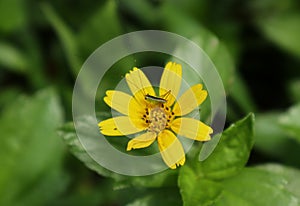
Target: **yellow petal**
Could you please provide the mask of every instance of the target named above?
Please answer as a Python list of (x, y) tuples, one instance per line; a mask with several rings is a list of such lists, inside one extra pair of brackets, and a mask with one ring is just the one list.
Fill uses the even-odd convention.
[(164, 161), (171, 169), (175, 169), (177, 166), (182, 165), (185, 163), (185, 154), (182, 146), (180, 142), (177, 138), (172, 132), (168, 130), (163, 130), (158, 136), (158, 144), (162, 157)]
[(175, 104), (173, 110), (172, 110), (175, 114), (177, 116), (182, 116), (187, 114), (194, 110), (197, 107), (205, 100), (207, 96), (207, 92), (206, 90), (202, 90), (202, 84), (196, 84), (187, 90), (178, 100)]
[(120, 136), (132, 134), (139, 132), (145, 129), (147, 128), (145, 127), (144, 127), (142, 123), (138, 122), (141, 120), (137, 119), (136, 118), (135, 122), (132, 122), (132, 118), (131, 120), (128, 116), (119, 116), (117, 117), (111, 118), (100, 122), (98, 125), (100, 128), (100, 132), (105, 135), (112, 136)]
[(137, 103), (133, 97), (123, 92), (119, 91), (112, 90), (108, 90), (106, 93), (107, 96), (104, 97), (104, 100), (106, 104), (115, 110), (125, 115), (128, 115), (129, 113), (130, 108), (130, 104), (133, 105), (137, 105)]
[(168, 62), (163, 72), (160, 83), (160, 89), (159, 93), (160, 97), (162, 97), (169, 91), (171, 91), (171, 95), (169, 95), (167, 103), (170, 106), (174, 103), (175, 99), (177, 96), (179, 92), (181, 84), (182, 70), (182, 69), (181, 65), (173, 62)]
[(145, 97), (145, 95), (149, 94), (150, 95), (155, 96), (155, 93), (153, 88), (150, 82), (144, 73), (139, 69), (135, 67), (134, 66), (133, 70), (126, 74), (125, 79), (126, 77), (126, 81), (132, 93), (138, 101), (144, 101)]
[(129, 109), (128, 113), (129, 117), (134, 121), (137, 119), (139, 119), (143, 118), (143, 115), (145, 115), (146, 109), (145, 111), (146, 107), (146, 103), (145, 100), (141, 101), (138, 102), (135, 98), (132, 98), (129, 104)]
[(174, 120), (171, 125), (171, 129), (178, 134), (191, 139), (201, 141), (207, 141), (211, 139), (210, 134), (214, 133), (213, 132), (213, 129), (202, 122), (198, 120), (191, 118), (178, 118)]
[(149, 146), (155, 141), (156, 137), (156, 133), (151, 132), (147, 132), (129, 141), (127, 147), (127, 151), (131, 151), (129, 150), (134, 149), (144, 148)]

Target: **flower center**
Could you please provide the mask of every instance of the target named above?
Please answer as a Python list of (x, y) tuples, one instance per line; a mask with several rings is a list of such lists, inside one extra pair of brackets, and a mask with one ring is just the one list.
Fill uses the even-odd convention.
[(148, 127), (148, 131), (153, 132), (154, 132), (157, 134), (164, 130), (167, 124), (167, 119), (166, 114), (163, 108), (160, 108), (159, 106), (153, 107), (155, 108), (150, 109), (148, 121), (149, 125)]

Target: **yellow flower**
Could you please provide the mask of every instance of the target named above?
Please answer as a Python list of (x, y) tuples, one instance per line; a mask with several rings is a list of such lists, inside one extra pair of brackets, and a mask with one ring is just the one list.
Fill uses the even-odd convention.
[(133, 68), (125, 77), (133, 96), (120, 91), (110, 90), (106, 92), (105, 103), (115, 110), (125, 115), (123, 116), (118, 116), (103, 121), (98, 124), (103, 135), (112, 136), (120, 136), (133, 134), (143, 132), (128, 142), (127, 151), (134, 149), (149, 147), (157, 138), (159, 150), (164, 161), (170, 168), (175, 169), (176, 167), (185, 163), (185, 154), (182, 145), (174, 133), (195, 140), (202, 141), (206, 141), (210, 140), (210, 135), (213, 131), (212, 128), (206, 125), (200, 121), (192, 118), (182, 117), (191, 112), (203, 102), (207, 96), (207, 91), (202, 89), (202, 84), (196, 84), (184, 92), (182, 96), (176, 99), (181, 85), (182, 73), (182, 69), (181, 65), (172, 62), (168, 62), (163, 72), (159, 87), (159, 96), (156, 96), (154, 89), (148, 79), (142, 71), (137, 68)]

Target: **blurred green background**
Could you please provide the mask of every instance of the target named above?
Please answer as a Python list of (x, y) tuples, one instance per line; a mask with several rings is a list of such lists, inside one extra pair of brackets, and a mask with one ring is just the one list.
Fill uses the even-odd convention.
[[(102, 44), (119, 35), (132, 31), (152, 29), (174, 32), (192, 40), (199, 44), (209, 56), (219, 71), (225, 87), (228, 104), (227, 125), (252, 112), (256, 114), (255, 131), (255, 143), (248, 165), (254, 165), (269, 162), (274, 162), (297, 168), (300, 166), (300, 2), (296, 0), (277, 1), (267, 0), (255, 0), (251, 1), (233, 0), (216, 1), (212, 0), (117, 0), (88, 1), (70, 0), (62, 1), (0, 0), (0, 133), (0, 205), (123, 205), (131, 203), (135, 205), (148, 205), (139, 198), (149, 193), (158, 194), (164, 199), (164, 190), (129, 187), (116, 187), (112, 178), (105, 178), (88, 169), (78, 159), (71, 155), (57, 131), (65, 122), (72, 121), (72, 92), (74, 83), (81, 66), (89, 55)], [(98, 111), (110, 109), (101, 101), (106, 88), (112, 88), (132, 66), (153, 65), (163, 66), (167, 60), (163, 55), (138, 54), (117, 63), (107, 73), (101, 86), (102, 90), (97, 100)], [(181, 202), (178, 188), (170, 187), (167, 192), (173, 195), (172, 201), (180, 206)]]

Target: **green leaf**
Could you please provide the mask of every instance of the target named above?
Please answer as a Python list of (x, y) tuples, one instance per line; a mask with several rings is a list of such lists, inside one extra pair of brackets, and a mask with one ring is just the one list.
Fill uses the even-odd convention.
[(0, 140), (1, 148), (0, 152), (1, 164), (4, 170), (0, 170), (0, 205), (44, 205), (48, 200), (53, 198), (60, 193), (65, 186), (67, 179), (62, 171), (63, 145), (56, 133), (56, 129), (63, 121), (62, 111), (56, 93), (52, 90), (48, 89), (37, 93), (33, 98), (25, 97), (18, 98), (5, 108), (0, 119), (0, 124), (1, 136)]
[(236, 174), (244, 167), (248, 160), (253, 143), (254, 143), (253, 138), (254, 114), (249, 114), (248, 116), (232, 125), (227, 129), (223, 133), (218, 144), (212, 154), (208, 158), (203, 161), (200, 161), (196, 159), (192, 162), (188, 163), (198, 171), (197, 175), (200, 177), (204, 177), (214, 179), (222, 179)]
[[(158, 12), (152, 2), (148, 1), (133, 0), (129, 1), (124, 0), (120, 0), (115, 3), (117, 3), (119, 8), (120, 8), (127, 13), (130, 13), (136, 19), (138, 23), (142, 23), (144, 25), (151, 25), (155, 24), (156, 21), (157, 23), (158, 17), (157, 12)], [(136, 22), (129, 22), (134, 24)]]
[(25, 71), (26, 73), (26, 78), (31, 87), (37, 90), (41, 88), (45, 88), (46, 86), (50, 84), (49, 79), (49, 73), (48, 75), (46, 71), (45, 73), (45, 68), (48, 68), (47, 64), (44, 60), (46, 59), (43, 56), (44, 54), (42, 50), (43, 46), (41, 44), (37, 39), (39, 39), (37, 34), (29, 30), (25, 30), (20, 34), (18, 35), (22, 36), (22, 42), (23, 48), (22, 46), (23, 55), (25, 55), (27, 63), (27, 67)]
[(131, 187), (140, 187), (155, 188), (164, 187), (175, 186), (177, 185), (178, 171), (179, 170), (171, 170), (169, 169), (164, 171), (157, 174), (150, 175), (146, 176), (138, 176), (128, 177), (115, 183), (115, 189), (121, 189)]
[[(98, 173), (98, 174), (116, 179), (122, 179), (122, 176), (112, 172), (106, 169), (100, 165), (94, 160), (91, 157), (81, 143), (77, 136), (73, 122), (71, 122), (64, 125), (59, 129), (58, 134), (63, 138), (65, 142), (69, 147), (70, 151), (90, 169)], [(86, 136), (87, 138), (93, 135), (94, 134), (89, 134), (89, 128), (93, 127), (93, 123), (92, 125), (89, 117), (83, 117), (81, 121), (82, 125), (87, 127), (87, 132)]]
[(290, 138), (288, 134), (280, 124), (280, 118), (283, 114), (279, 112), (270, 112), (256, 115), (255, 132), (255, 148), (261, 152), (269, 156), (280, 160), (286, 163), (299, 166), (299, 160), (298, 158), (300, 154), (299, 145), (293, 138)]
[(152, 191), (148, 191), (146, 195), (142, 197), (137, 199), (131, 203), (127, 204), (127, 206), (155, 206), (159, 205), (170, 206), (182, 205), (182, 200), (181, 200), (179, 192), (177, 188), (163, 188)]
[(83, 55), (87, 57), (96, 49), (107, 41), (108, 41), (122, 34), (121, 23), (119, 20), (118, 13), (115, 1), (110, 0), (105, 2), (105, 4), (92, 14), (91, 14), (89, 19), (85, 23), (83, 27), (81, 28), (79, 33), (75, 40), (77, 40)]
[(286, 205), (295, 206), (299, 204), (299, 200), (285, 188), (285, 179), (278, 175), (273, 174), (269, 172), (251, 168), (245, 169), (237, 175), (223, 180), (215, 181), (199, 177), (196, 171), (187, 166), (181, 169), (179, 177), (179, 185), (181, 194), (183, 199), (184, 205), (201, 205), (205, 206), (212, 205), (219, 206), (217, 205), (228, 206), (236, 205), (251, 206), (261, 206), (270, 205), (279, 206)]
[(0, 65), (1, 65), (8, 69), (18, 72), (25, 72), (23, 71), (29, 67), (27, 66), (29, 66), (25, 55), (21, 52), (9, 44), (0, 42)]
[(44, 3), (41, 8), (45, 15), (47, 19), (55, 30), (60, 40), (69, 63), (72, 71), (74, 75), (77, 75), (81, 67), (82, 62), (79, 58), (79, 51), (77, 43), (72, 31), (65, 24), (55, 12), (53, 8), (48, 4)]
[(294, 80), (289, 83), (289, 96), (290, 96), (292, 101), (295, 102), (300, 102), (300, 79), (296, 79), (298, 80)]
[(299, 200), (300, 198), (300, 170), (285, 166), (277, 164), (266, 164), (262, 165), (256, 166), (256, 168), (264, 170), (274, 174), (279, 175), (285, 179), (286, 181), (286, 186), (285, 186), (289, 192), (295, 195)]
[(277, 44), (284, 49), (290, 52), (299, 57), (300, 55), (300, 44), (299, 40), (300, 32), (300, 15), (298, 11), (296, 12), (291, 11), (286, 13), (274, 15), (267, 17), (258, 18), (256, 22), (258, 26), (267, 37), (275, 43)]
[(279, 123), (279, 117), (280, 113), (278, 112), (269, 112), (271, 113), (258, 114), (256, 115), (255, 132), (255, 147), (260, 150), (263, 151), (268, 154), (274, 156), (279, 156), (283, 153), (282, 152), (281, 146), (284, 145), (284, 142), (286, 138), (286, 135), (284, 131), (280, 128)]
[[(234, 198), (243, 199), (250, 205), (279, 205), (277, 206), (286, 205), (299, 205), (299, 200), (293, 195), (285, 188), (286, 182), (284, 178), (280, 176), (271, 173), (250, 168), (243, 171), (243, 172), (233, 178), (224, 180), (222, 183), (225, 189), (236, 195), (236, 197)], [(227, 205), (233, 205), (233, 201), (232, 203)], [(220, 202), (223, 201), (221, 197)]]
[[(77, 178), (73, 181), (77, 182), (72, 184), (71, 192), (69, 189), (68, 192), (48, 204), (48, 205), (63, 206), (80, 206), (84, 205), (91, 206), (108, 205), (112, 205), (114, 200), (118, 199), (118, 204), (123, 205), (124, 200), (123, 195), (128, 197), (129, 195), (123, 191), (121, 196), (118, 191), (113, 191), (112, 185), (114, 180), (105, 178), (98, 178), (92, 175), (92, 176), (87, 175), (87, 173), (84, 173), (86, 175), (80, 175), (80, 178)], [(81, 173), (78, 170), (77, 173)]]
[(0, 25), (0, 31), (3, 32), (12, 32), (22, 27), (23, 27), (26, 22), (27, 18), (26, 13), (25, 1), (23, 0), (1, 0), (0, 3), (0, 20), (1, 18)]
[[(220, 187), (216, 181), (236, 175), (242, 170), (248, 160), (253, 143), (253, 133), (254, 115), (250, 113), (248, 116), (234, 124), (224, 131), (218, 144), (213, 153), (205, 160), (201, 162), (196, 159), (192, 161), (187, 160), (187, 165), (182, 167), (179, 174), (178, 182), (185, 205), (210, 205), (216, 202), (222, 193), (222, 187)], [(236, 201), (236, 205), (246, 205), (243, 201), (239, 201), (237, 197)]]
[[(20, 89), (12, 87), (8, 88), (6, 88), (1, 91), (0, 94), (0, 109), (4, 109), (1, 107), (3, 107), (9, 104), (17, 98), (21, 92)], [(3, 111), (1, 110), (0, 110), (1, 112)]]
[(299, 104), (290, 108), (285, 114), (281, 115), (279, 121), (280, 125), (284, 130), (286, 132), (292, 137), (293, 137), (299, 141), (300, 143), (300, 104)]

